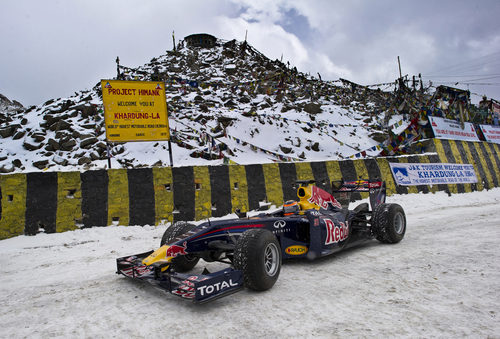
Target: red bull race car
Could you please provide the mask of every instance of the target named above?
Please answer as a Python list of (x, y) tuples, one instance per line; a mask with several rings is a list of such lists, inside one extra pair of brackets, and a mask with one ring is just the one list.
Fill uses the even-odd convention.
[[(347, 182), (332, 182), (332, 194), (313, 185), (314, 181), (299, 181), (297, 189), (298, 201), (286, 201), (281, 209), (249, 216), (241, 214), (239, 218), (204, 222), (196, 226), (187, 222), (176, 222), (167, 229), (163, 235), (158, 249), (117, 259), (117, 273), (136, 280), (146, 281), (163, 290), (198, 303), (207, 302), (238, 291), (245, 287), (258, 291), (269, 290), (277, 282), (283, 259), (300, 258), (313, 259), (329, 255), (368, 240), (376, 239), (384, 243), (398, 243), (403, 239), (406, 229), (406, 217), (401, 205), (385, 203), (386, 191), (384, 181), (359, 180)], [(227, 264), (227, 268), (212, 273), (205, 270), (199, 274), (191, 272), (200, 259), (209, 262), (217, 261)], [(370, 203), (362, 203), (352, 210), (347, 209), (353, 192), (368, 192)]]

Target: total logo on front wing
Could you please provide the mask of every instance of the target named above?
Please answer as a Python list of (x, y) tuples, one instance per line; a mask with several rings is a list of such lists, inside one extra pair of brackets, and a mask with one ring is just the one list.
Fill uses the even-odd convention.
[(226, 288), (238, 286), (238, 283), (232, 281), (234, 280), (230, 279), (228, 280), (230, 281), (223, 281), (208, 285), (204, 285), (197, 288), (197, 292), (202, 296), (208, 295), (214, 293), (214, 292), (218, 292)]

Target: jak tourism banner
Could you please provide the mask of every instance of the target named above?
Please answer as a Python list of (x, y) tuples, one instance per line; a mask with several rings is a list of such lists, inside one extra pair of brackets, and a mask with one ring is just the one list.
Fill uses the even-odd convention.
[(396, 183), (403, 186), (421, 185), (442, 184), (475, 183), (478, 181), (476, 175), (473, 165), (469, 164), (432, 163), (390, 163), (391, 170)]
[(168, 122), (165, 91), (165, 86), (163, 82), (140, 81), (102, 80), (101, 83), (105, 116), (106, 136), (108, 141), (148, 141), (169, 140), (170, 136)]
[(460, 122), (454, 120), (446, 119), (439, 117), (429, 116), (429, 117), (434, 134), (436, 138), (443, 139), (461, 140), (468, 141), (479, 141), (476, 131), (473, 124), (465, 121), (463, 130)]

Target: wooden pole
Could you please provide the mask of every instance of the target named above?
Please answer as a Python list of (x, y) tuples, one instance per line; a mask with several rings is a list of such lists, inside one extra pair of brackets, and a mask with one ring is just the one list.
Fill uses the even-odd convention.
[(398, 61), (399, 70), (400, 78), (402, 78), (402, 75), (400, 61), (400, 57), (399, 56), (397, 57)]

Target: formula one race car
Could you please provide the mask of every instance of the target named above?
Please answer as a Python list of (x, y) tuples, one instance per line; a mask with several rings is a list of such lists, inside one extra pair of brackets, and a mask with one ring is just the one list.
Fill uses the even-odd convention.
[[(259, 291), (270, 289), (275, 283), (280, 273), (282, 259), (301, 258), (313, 259), (331, 254), (364, 241), (375, 238), (384, 243), (397, 243), (403, 239), (406, 229), (406, 216), (400, 204), (385, 204), (385, 183), (380, 181), (359, 180), (347, 182), (332, 182), (332, 194), (313, 185), (314, 181), (301, 181), (297, 190), (299, 201), (288, 201), (278, 210), (253, 216), (242, 215), (236, 219), (203, 222), (197, 226), (186, 222), (176, 222), (164, 232), (159, 249), (117, 259), (117, 272), (130, 278), (146, 281), (161, 289), (198, 303), (205, 302), (236, 292), (244, 287)], [(211, 273), (205, 269), (201, 274), (188, 273), (202, 259), (209, 262), (217, 261), (228, 264), (226, 269)], [(348, 209), (350, 194), (355, 192), (369, 192), (371, 210), (368, 203), (362, 203), (353, 210)]]

